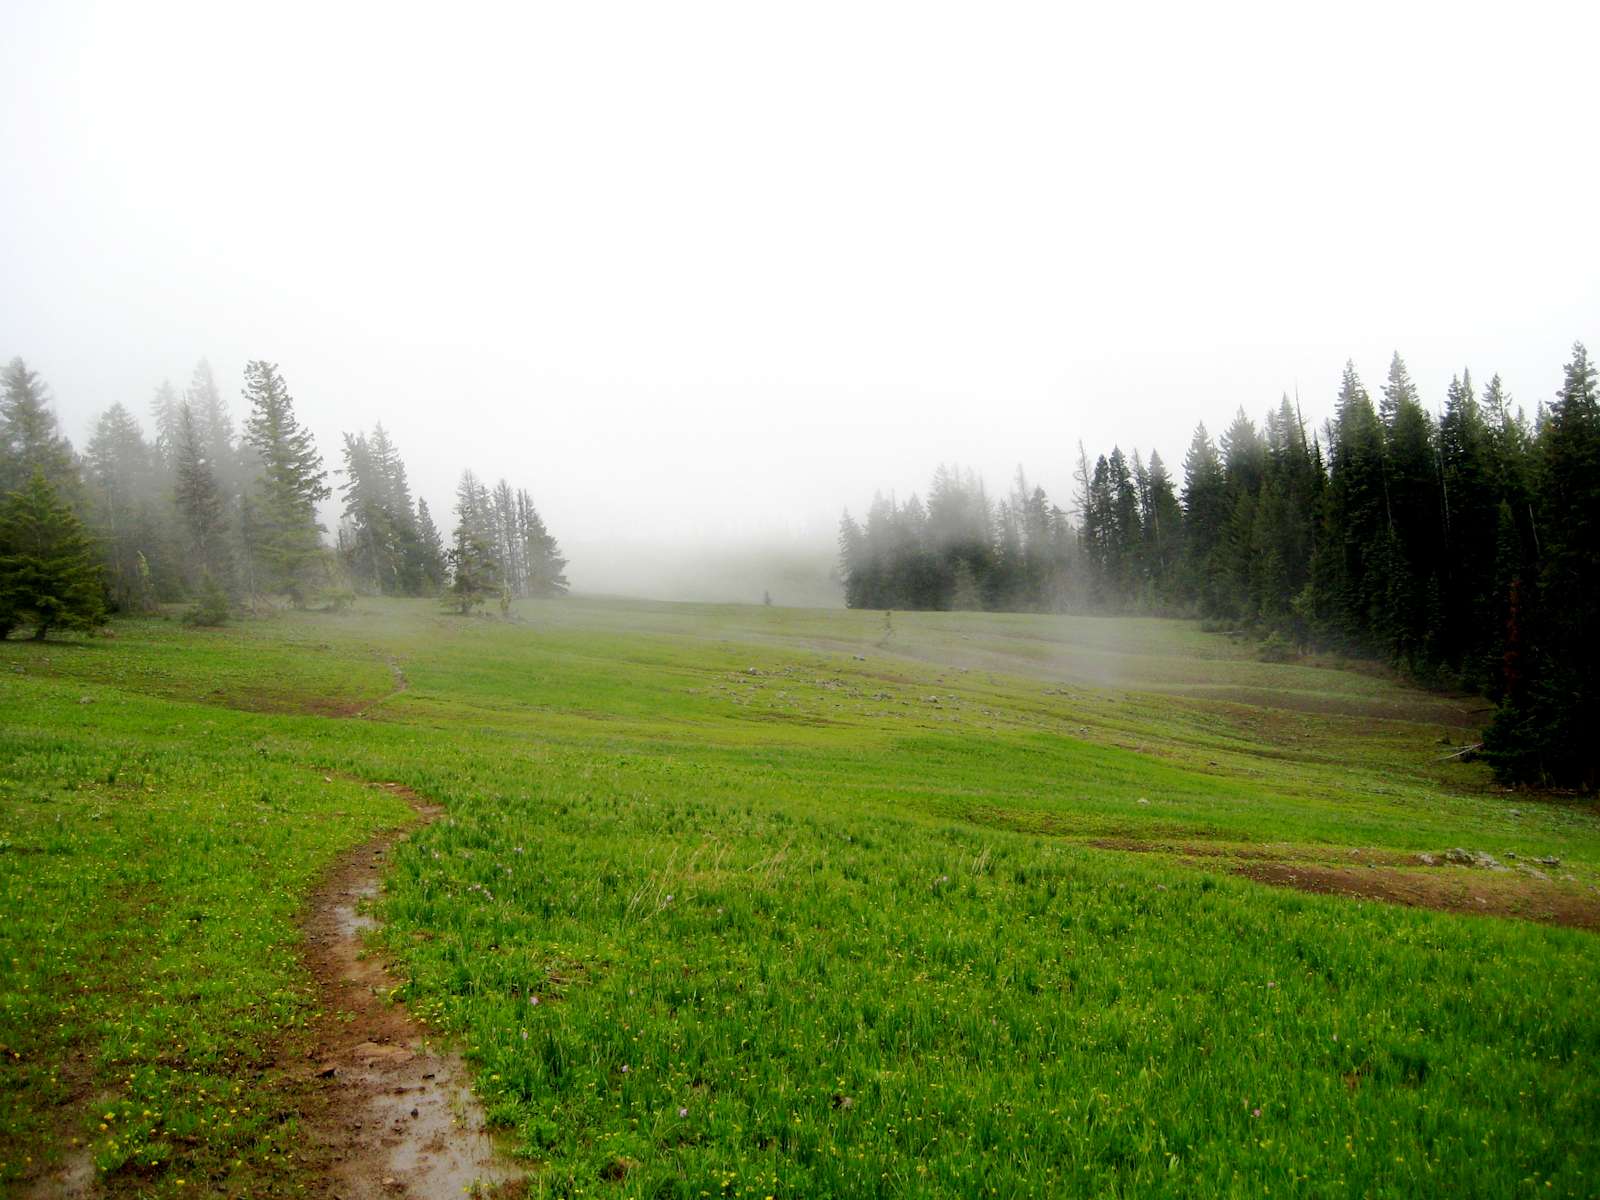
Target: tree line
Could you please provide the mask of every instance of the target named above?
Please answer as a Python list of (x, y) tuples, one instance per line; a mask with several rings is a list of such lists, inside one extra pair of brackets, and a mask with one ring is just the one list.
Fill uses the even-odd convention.
[[(164, 604), (192, 602), (191, 619), (213, 623), (266, 597), (282, 596), (298, 607), (320, 600), (338, 605), (357, 593), (461, 598), (463, 576), (471, 576), (469, 610), (491, 596), (557, 595), (565, 592), (564, 560), (525, 491), (512, 492), (504, 480), (491, 495), (467, 472), (458, 499), (455, 548), (447, 547), (425, 499), (413, 497), (401, 454), (383, 427), (343, 436), (343, 470), (330, 472), (276, 365), (258, 359), (245, 366), (242, 393), (247, 415), (239, 432), (209, 365), (202, 359), (183, 393), (164, 382), (150, 403), (150, 434), (124, 404), (115, 403), (96, 419), (82, 455), (62, 435), (46, 383), (18, 357), (0, 374), (0, 637), (26, 625), (41, 639), (53, 628), (92, 628), (110, 611), (149, 612)], [(318, 507), (334, 496), (336, 476), (340, 518), (330, 546)], [(484, 552), (469, 562), (458, 552), (481, 538)]]
[(1564, 367), (1560, 389), (1528, 419), (1495, 375), (1480, 392), (1468, 371), (1450, 381), (1439, 416), (1429, 412), (1398, 353), (1374, 402), (1352, 363), (1344, 371), (1332, 416), (1318, 429), (1309, 429), (1298, 404), (1286, 397), (1257, 425), (1240, 409), (1218, 440), (1198, 425), (1185, 456), (1180, 487), (1157, 454), (1077, 454), (1075, 521), (1019, 475), (1011, 493), (995, 503), (973, 475), (941, 466), (926, 501), (876, 497), (863, 524), (844, 514), (839, 564), (850, 607), (1148, 613), (1197, 616), (1256, 633), (1289, 653), (1317, 648), (1388, 661), (1425, 684), (1483, 692), (1497, 703), (1482, 749), (1503, 779), (1595, 788), (1600, 781), (1600, 636), (1600, 411), (1595, 368), (1581, 342)]

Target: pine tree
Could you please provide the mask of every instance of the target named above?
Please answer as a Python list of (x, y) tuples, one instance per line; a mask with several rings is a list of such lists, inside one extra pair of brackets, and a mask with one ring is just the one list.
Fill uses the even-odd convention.
[(169, 473), (174, 469), (180, 437), (180, 412), (182, 404), (176, 390), (169, 380), (164, 380), (157, 389), (150, 403), (150, 412), (155, 433), (153, 446), (160, 464)]
[(1203, 423), (1197, 426), (1184, 460), (1185, 481), (1181, 501), (1184, 514), (1184, 590), (1197, 601), (1200, 611), (1207, 615), (1221, 615), (1221, 603), (1214, 577), (1216, 569), (1215, 555), (1225, 533), (1228, 517), (1226, 478), (1219, 455)]
[(518, 491), (516, 502), (519, 550), (518, 559), (524, 574), (522, 594), (535, 597), (552, 597), (566, 594), (569, 586), (564, 570), (568, 560), (561, 556), (558, 542), (549, 532), (526, 491)]
[(418, 561), (420, 573), (419, 592), (436, 593), (444, 586), (447, 578), (446, 554), (441, 535), (433, 519), (426, 499), (419, 499), (417, 507), (418, 541), (419, 546)]
[(1391, 630), (1388, 652), (1393, 659), (1416, 668), (1429, 667), (1423, 648), (1434, 637), (1429, 629), (1427, 595), (1437, 585), (1439, 548), (1442, 541), (1442, 505), (1434, 427), (1422, 404), (1399, 353), (1394, 353), (1380, 408), (1384, 428), (1385, 464), (1391, 528), (1395, 546), (1384, 622)]
[(250, 407), (245, 436), (261, 460), (261, 475), (257, 478), (254, 548), (266, 588), (286, 593), (297, 606), (305, 604), (312, 568), (323, 556), (320, 535), (324, 530), (317, 520), (316, 505), (330, 495), (322, 460), (309, 430), (301, 427), (296, 419), (292, 398), (275, 364), (257, 360), (246, 365), (244, 396)]
[(38, 465), (23, 488), (9, 493), (0, 504), (0, 636), (6, 635), (21, 622), (32, 623), (36, 640), (43, 640), (52, 628), (92, 628), (105, 618), (104, 595), (99, 556), (84, 527)]
[(232, 554), (228, 541), (228, 521), (226, 500), (217, 479), (206, 443), (189, 406), (180, 405), (174, 469), (174, 502), (183, 526), (190, 590), (221, 588), (225, 593), (233, 584)]
[(1495, 567), (1499, 512), (1503, 499), (1495, 486), (1491, 458), (1490, 436), (1468, 371), (1450, 382), (1438, 436), (1442, 540), (1440, 557), (1440, 625), (1437, 657), (1466, 686), (1477, 689), (1485, 685), (1485, 662), (1497, 638)]
[(345, 483), (339, 488), (344, 499), (343, 520), (339, 533), (341, 558), (359, 590), (389, 594), (399, 592), (400, 558), (391, 514), (386, 501), (384, 481), (376, 468), (365, 436), (348, 434), (344, 435), (343, 451)]
[(370, 443), (370, 451), (373, 467), (381, 481), (384, 509), (388, 522), (396, 556), (396, 572), (397, 590), (403, 595), (421, 595), (428, 587), (428, 551), (423, 542), (416, 505), (413, 500), (405, 464), (381, 422), (375, 426)]
[(235, 495), (244, 482), (243, 471), (232, 417), (217, 385), (209, 362), (203, 358), (196, 365), (184, 397), (184, 403), (191, 412), (198, 440), (206, 460), (226, 501)]
[(114, 404), (97, 421), (85, 453), (84, 462), (90, 526), (104, 551), (110, 595), (117, 609), (143, 612), (157, 599), (156, 584), (167, 585), (169, 595), (175, 594), (176, 578), (168, 580), (175, 557), (169, 550), (169, 532), (158, 492), (161, 485), (153, 450), (145, 441), (137, 422), (122, 404)]
[(1143, 539), (1145, 570), (1150, 584), (1152, 603), (1163, 607), (1172, 599), (1183, 555), (1183, 514), (1171, 479), (1159, 454), (1153, 451), (1143, 473), (1140, 525)]
[(467, 615), (500, 590), (501, 584), (493, 548), (463, 520), (456, 527), (453, 546), (447, 556), (451, 573), (451, 581), (445, 602), (456, 607), (462, 615)]
[(27, 486), (36, 469), (70, 501), (77, 499), (78, 481), (74, 455), (70, 443), (60, 434), (57, 419), (49, 404), (49, 388), (36, 372), (29, 369), (21, 357), (13, 358), (0, 376), (0, 494)]
[(1378, 416), (1352, 362), (1346, 363), (1330, 437), (1329, 477), (1322, 530), (1312, 568), (1313, 617), (1320, 633), (1340, 647), (1358, 651), (1373, 647), (1379, 609), (1386, 603), (1388, 583), (1383, 564), (1377, 561), (1391, 525), (1384, 462), (1383, 431)]
[[(1529, 646), (1517, 655), (1515, 676), (1507, 681), (1504, 697), (1485, 739), (1485, 750), (1502, 779), (1592, 788), (1600, 786), (1600, 747), (1593, 736), (1600, 727), (1600, 381), (1583, 345), (1576, 343), (1561, 388), (1540, 433), (1536, 505), (1539, 567), (1537, 595), (1531, 605), (1513, 604), (1513, 619)], [(1514, 596), (1527, 594), (1514, 583)]]
[(866, 540), (862, 529), (846, 509), (841, 516), (838, 536), (839, 570), (842, 580), (846, 607), (851, 609), (872, 607), (873, 589), (869, 573), (871, 566), (866, 553)]

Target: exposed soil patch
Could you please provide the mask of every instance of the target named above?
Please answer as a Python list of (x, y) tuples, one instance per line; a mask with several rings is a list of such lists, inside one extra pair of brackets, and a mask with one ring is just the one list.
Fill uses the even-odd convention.
[(24, 1200), (79, 1200), (93, 1195), (97, 1176), (92, 1146), (75, 1135), (81, 1134), (83, 1113), (89, 1094), (86, 1061), (76, 1052), (62, 1063), (63, 1074), (71, 1080), (72, 1100), (56, 1110), (57, 1125), (55, 1145), (68, 1148), (59, 1160), (50, 1164), (31, 1177), (26, 1175), (17, 1182), (17, 1195)]
[(1125, 852), (1169, 854), (1199, 868), (1204, 860), (1222, 860), (1230, 872), (1266, 884), (1322, 894), (1347, 896), (1451, 912), (1510, 917), (1591, 930), (1600, 930), (1600, 893), (1569, 883), (1560, 883), (1525, 865), (1517, 872), (1487, 855), (1461, 850), (1424, 854), (1366, 848), (1341, 848), (1325, 846), (1205, 844), (1188, 841), (1162, 841), (1119, 836), (1095, 838), (1084, 843), (1092, 848)]
[(1451, 912), (1512, 917), (1590, 930), (1600, 930), (1600, 895), (1578, 891), (1523, 876), (1495, 875), (1472, 871), (1404, 871), (1377, 867), (1357, 869), (1284, 862), (1242, 864), (1233, 868), (1233, 873), (1267, 884), (1316, 893), (1356, 897)]
[(1104, 837), (1090, 840), (1086, 844), (1094, 848), (1140, 853), (1164, 853), (1192, 859), (1214, 858), (1275, 863), (1328, 862), (1335, 860), (1365, 867), (1379, 865), (1397, 866), (1418, 864), (1417, 856), (1409, 853), (1362, 848), (1341, 849), (1327, 846), (1298, 846), (1287, 844), (1244, 846), (1226, 843), (1202, 844), (1190, 842), (1166, 842), (1126, 837)]
[[(365, 951), (361, 934), (374, 923), (360, 912), (361, 901), (376, 894), (390, 847), (408, 835), (392, 831), (344, 856), (313, 894), (305, 928), (305, 959), (324, 1002), (306, 1069), (310, 1106), (303, 1118), (314, 1158), (325, 1165), (318, 1192), (345, 1200), (409, 1197), (419, 1200), (459, 1200), (465, 1194), (506, 1196), (521, 1194), (523, 1174), (499, 1155), (484, 1128), (483, 1113), (470, 1092), (466, 1067), (458, 1056), (430, 1043), (425, 1030), (400, 1006), (387, 1000), (397, 983), (378, 959)], [(443, 812), (398, 784), (378, 785), (408, 800), (425, 823)]]

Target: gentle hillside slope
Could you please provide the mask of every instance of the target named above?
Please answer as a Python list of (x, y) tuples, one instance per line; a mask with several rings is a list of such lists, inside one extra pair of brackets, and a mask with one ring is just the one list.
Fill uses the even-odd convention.
[[(462, 1038), (490, 1113), (533, 1173), (534, 1195), (770, 1195), (1587, 1193), (1599, 1168), (1600, 821), (1591, 802), (1501, 793), (1478, 765), (1443, 758), (1473, 737), (1478, 706), (1332, 666), (1260, 664), (1246, 647), (1175, 622), (962, 614), (909, 614), (570, 600), (519, 605), (515, 622), (448, 617), (426, 602), (360, 602), (349, 615), (293, 615), (202, 633), (165, 621), (120, 621), (109, 640), (0, 646), (0, 1163), (0, 1178), (33, 1179), (87, 1145), (113, 1194), (289, 1190), (317, 1167), (297, 1158), (292, 1118), (309, 1100), (293, 1068), (313, 994), (295, 953), (297, 906), (338, 854), (408, 815), (393, 795), (363, 782), (398, 782), (447, 807), (446, 817), (398, 847), (380, 910), (411, 1010)], [(1492, 856), (1505, 870), (1448, 862), (1451, 848)]]

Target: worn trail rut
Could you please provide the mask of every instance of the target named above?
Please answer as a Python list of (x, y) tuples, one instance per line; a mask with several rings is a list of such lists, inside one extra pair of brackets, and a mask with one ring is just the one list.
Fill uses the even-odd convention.
[[(463, 1195), (506, 1196), (520, 1194), (523, 1174), (496, 1151), (468, 1082), (468, 1071), (459, 1056), (434, 1044), (420, 1024), (387, 997), (397, 983), (378, 958), (366, 952), (361, 934), (374, 923), (359, 911), (362, 901), (376, 894), (390, 848), (409, 834), (394, 830), (345, 855), (314, 892), (304, 927), (305, 959), (321, 993), (322, 1009), (307, 1067), (311, 1103), (303, 1118), (312, 1158), (324, 1164), (323, 1194), (346, 1200), (411, 1197), (415, 1200), (459, 1200)], [(379, 784), (412, 804), (424, 825), (444, 811), (397, 784)]]

